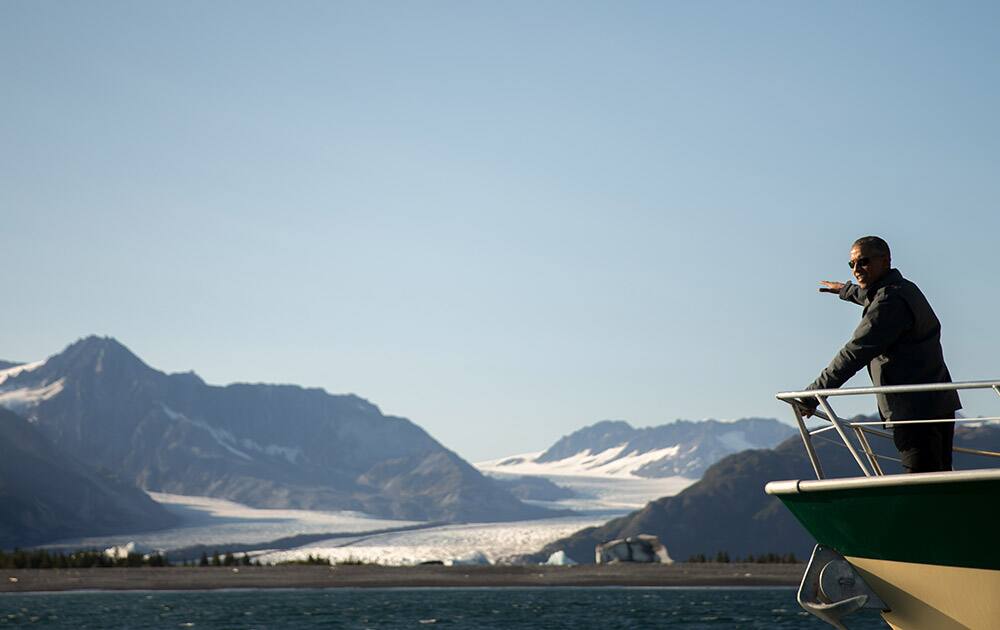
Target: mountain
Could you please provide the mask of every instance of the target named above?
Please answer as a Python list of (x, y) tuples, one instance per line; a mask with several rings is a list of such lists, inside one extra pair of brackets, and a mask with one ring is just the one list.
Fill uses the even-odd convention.
[(0, 370), (5, 370), (22, 364), (19, 362), (12, 362), (8, 361), (0, 360)]
[(356, 510), (383, 517), (419, 520), (476, 521), (515, 520), (553, 515), (549, 510), (524, 504), (496, 482), (487, 478), (408, 419), (383, 415), (376, 406), (354, 395), (332, 395), (322, 390), (287, 385), (235, 384), (223, 387), (208, 385), (193, 373), (166, 374), (150, 367), (113, 338), (87, 337), (45, 361), (0, 372), (0, 404), (29, 418), (49, 440), (91, 466), (104, 466), (138, 487), (153, 491), (224, 498), (259, 507)]
[(654, 427), (634, 428), (625, 421), (602, 421), (563, 437), (542, 453), (516, 456), (479, 464), (479, 468), (490, 472), (529, 475), (565, 475), (574, 474), (658, 478), (677, 476), (697, 478), (711, 465), (728, 455), (742, 450), (773, 447), (797, 432), (793, 428), (774, 419), (748, 418), (732, 422), (710, 420), (695, 422), (682, 420)]
[[(767, 482), (775, 480), (815, 478), (799, 437), (792, 437), (773, 449), (749, 450), (728, 456), (709, 468), (700, 481), (674, 496), (657, 499), (639, 510), (598, 527), (588, 528), (550, 544), (537, 553), (522, 559), (531, 562), (543, 561), (552, 553), (561, 550), (578, 562), (593, 562), (595, 545), (608, 540), (645, 533), (658, 536), (668, 548), (672, 557), (683, 560), (700, 553), (710, 557), (723, 550), (733, 557), (771, 553), (794, 553), (801, 558), (807, 558), (815, 542), (777, 498), (765, 494), (763, 488)], [(813, 440), (827, 477), (858, 476), (859, 470), (844, 446), (824, 440)], [(1000, 425), (985, 425), (977, 427), (958, 427), (954, 446), (1000, 451)], [(1000, 460), (956, 453), (955, 469), (1000, 467)], [(880, 454), (895, 455), (892, 446), (877, 438), (872, 447)], [(900, 472), (898, 464), (882, 465), (886, 473)]]
[(97, 472), (55, 446), (37, 429), (21, 417), (0, 407), (0, 506), (0, 549), (18, 546), (29, 546), (63, 538), (133, 532), (160, 528), (174, 524), (176, 518), (142, 491), (121, 481), (106, 471)]

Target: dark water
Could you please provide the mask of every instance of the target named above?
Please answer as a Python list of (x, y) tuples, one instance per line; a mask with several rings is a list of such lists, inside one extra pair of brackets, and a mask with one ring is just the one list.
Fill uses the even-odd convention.
[[(793, 588), (550, 588), (544, 589), (371, 589), (198, 591), (186, 592), (85, 592), (50, 594), (0, 595), (0, 627), (28, 626), (54, 628), (192, 628), (199, 629), (358, 628), (393, 629), (404, 628), (567, 629), (664, 628), (703, 629), (736, 628), (782, 629), (807, 628), (820, 630), (830, 627), (804, 613), (796, 603)], [(852, 615), (850, 629), (887, 628), (875, 612)]]

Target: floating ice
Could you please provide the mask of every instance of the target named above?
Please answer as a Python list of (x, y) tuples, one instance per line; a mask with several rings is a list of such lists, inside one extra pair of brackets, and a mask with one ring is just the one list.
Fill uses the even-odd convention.
[(551, 554), (547, 561), (543, 564), (555, 566), (571, 566), (579, 564), (568, 556), (564, 550), (560, 550)]

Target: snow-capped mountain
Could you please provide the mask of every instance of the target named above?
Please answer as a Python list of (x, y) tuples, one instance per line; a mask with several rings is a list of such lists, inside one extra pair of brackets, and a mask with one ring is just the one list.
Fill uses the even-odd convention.
[(637, 429), (623, 421), (602, 421), (563, 437), (545, 451), (514, 456), (477, 464), (485, 472), (515, 475), (635, 478), (661, 478), (677, 476), (698, 479), (708, 467), (729, 454), (748, 449), (771, 448), (795, 433), (793, 428), (774, 419), (748, 418), (732, 422), (708, 420), (697, 422), (680, 420), (669, 424)]
[(478, 469), (509, 484), (523, 484), (529, 480), (545, 480), (572, 494), (568, 496), (524, 496), (539, 505), (555, 508), (567, 508), (594, 514), (618, 515), (641, 507), (652, 500), (677, 494), (695, 482), (708, 467), (729, 454), (748, 449), (772, 447), (796, 431), (774, 419), (751, 418), (732, 422), (710, 420), (699, 422), (680, 421), (656, 427), (637, 429), (622, 421), (602, 421), (563, 437), (545, 451), (518, 455), (476, 463)]
[(0, 405), (24, 416), (54, 444), (94, 468), (104, 467), (144, 490), (223, 498), (258, 507), (353, 510), (383, 517), (419, 520), (478, 521), (514, 520), (552, 515), (547, 509), (522, 503), (495, 480), (489, 479), (407, 419), (383, 415), (375, 405), (354, 395), (332, 395), (322, 390), (287, 385), (235, 384), (223, 387), (207, 385), (194, 373), (166, 374), (150, 367), (112, 338), (87, 337), (43, 362), (10, 366), (0, 372)]

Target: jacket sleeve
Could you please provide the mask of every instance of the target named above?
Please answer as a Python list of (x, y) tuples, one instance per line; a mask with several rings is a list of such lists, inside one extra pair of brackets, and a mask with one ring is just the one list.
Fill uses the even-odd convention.
[(838, 388), (873, 359), (882, 354), (899, 339), (902, 334), (913, 326), (914, 318), (908, 306), (901, 297), (890, 294), (881, 294), (872, 302), (862, 320), (854, 332), (852, 339), (838, 352), (829, 365), (807, 389), (831, 389)]
[(865, 304), (863, 291), (862, 291), (861, 287), (848, 281), (840, 291), (839, 295), (842, 300), (850, 301), (863, 306)]

